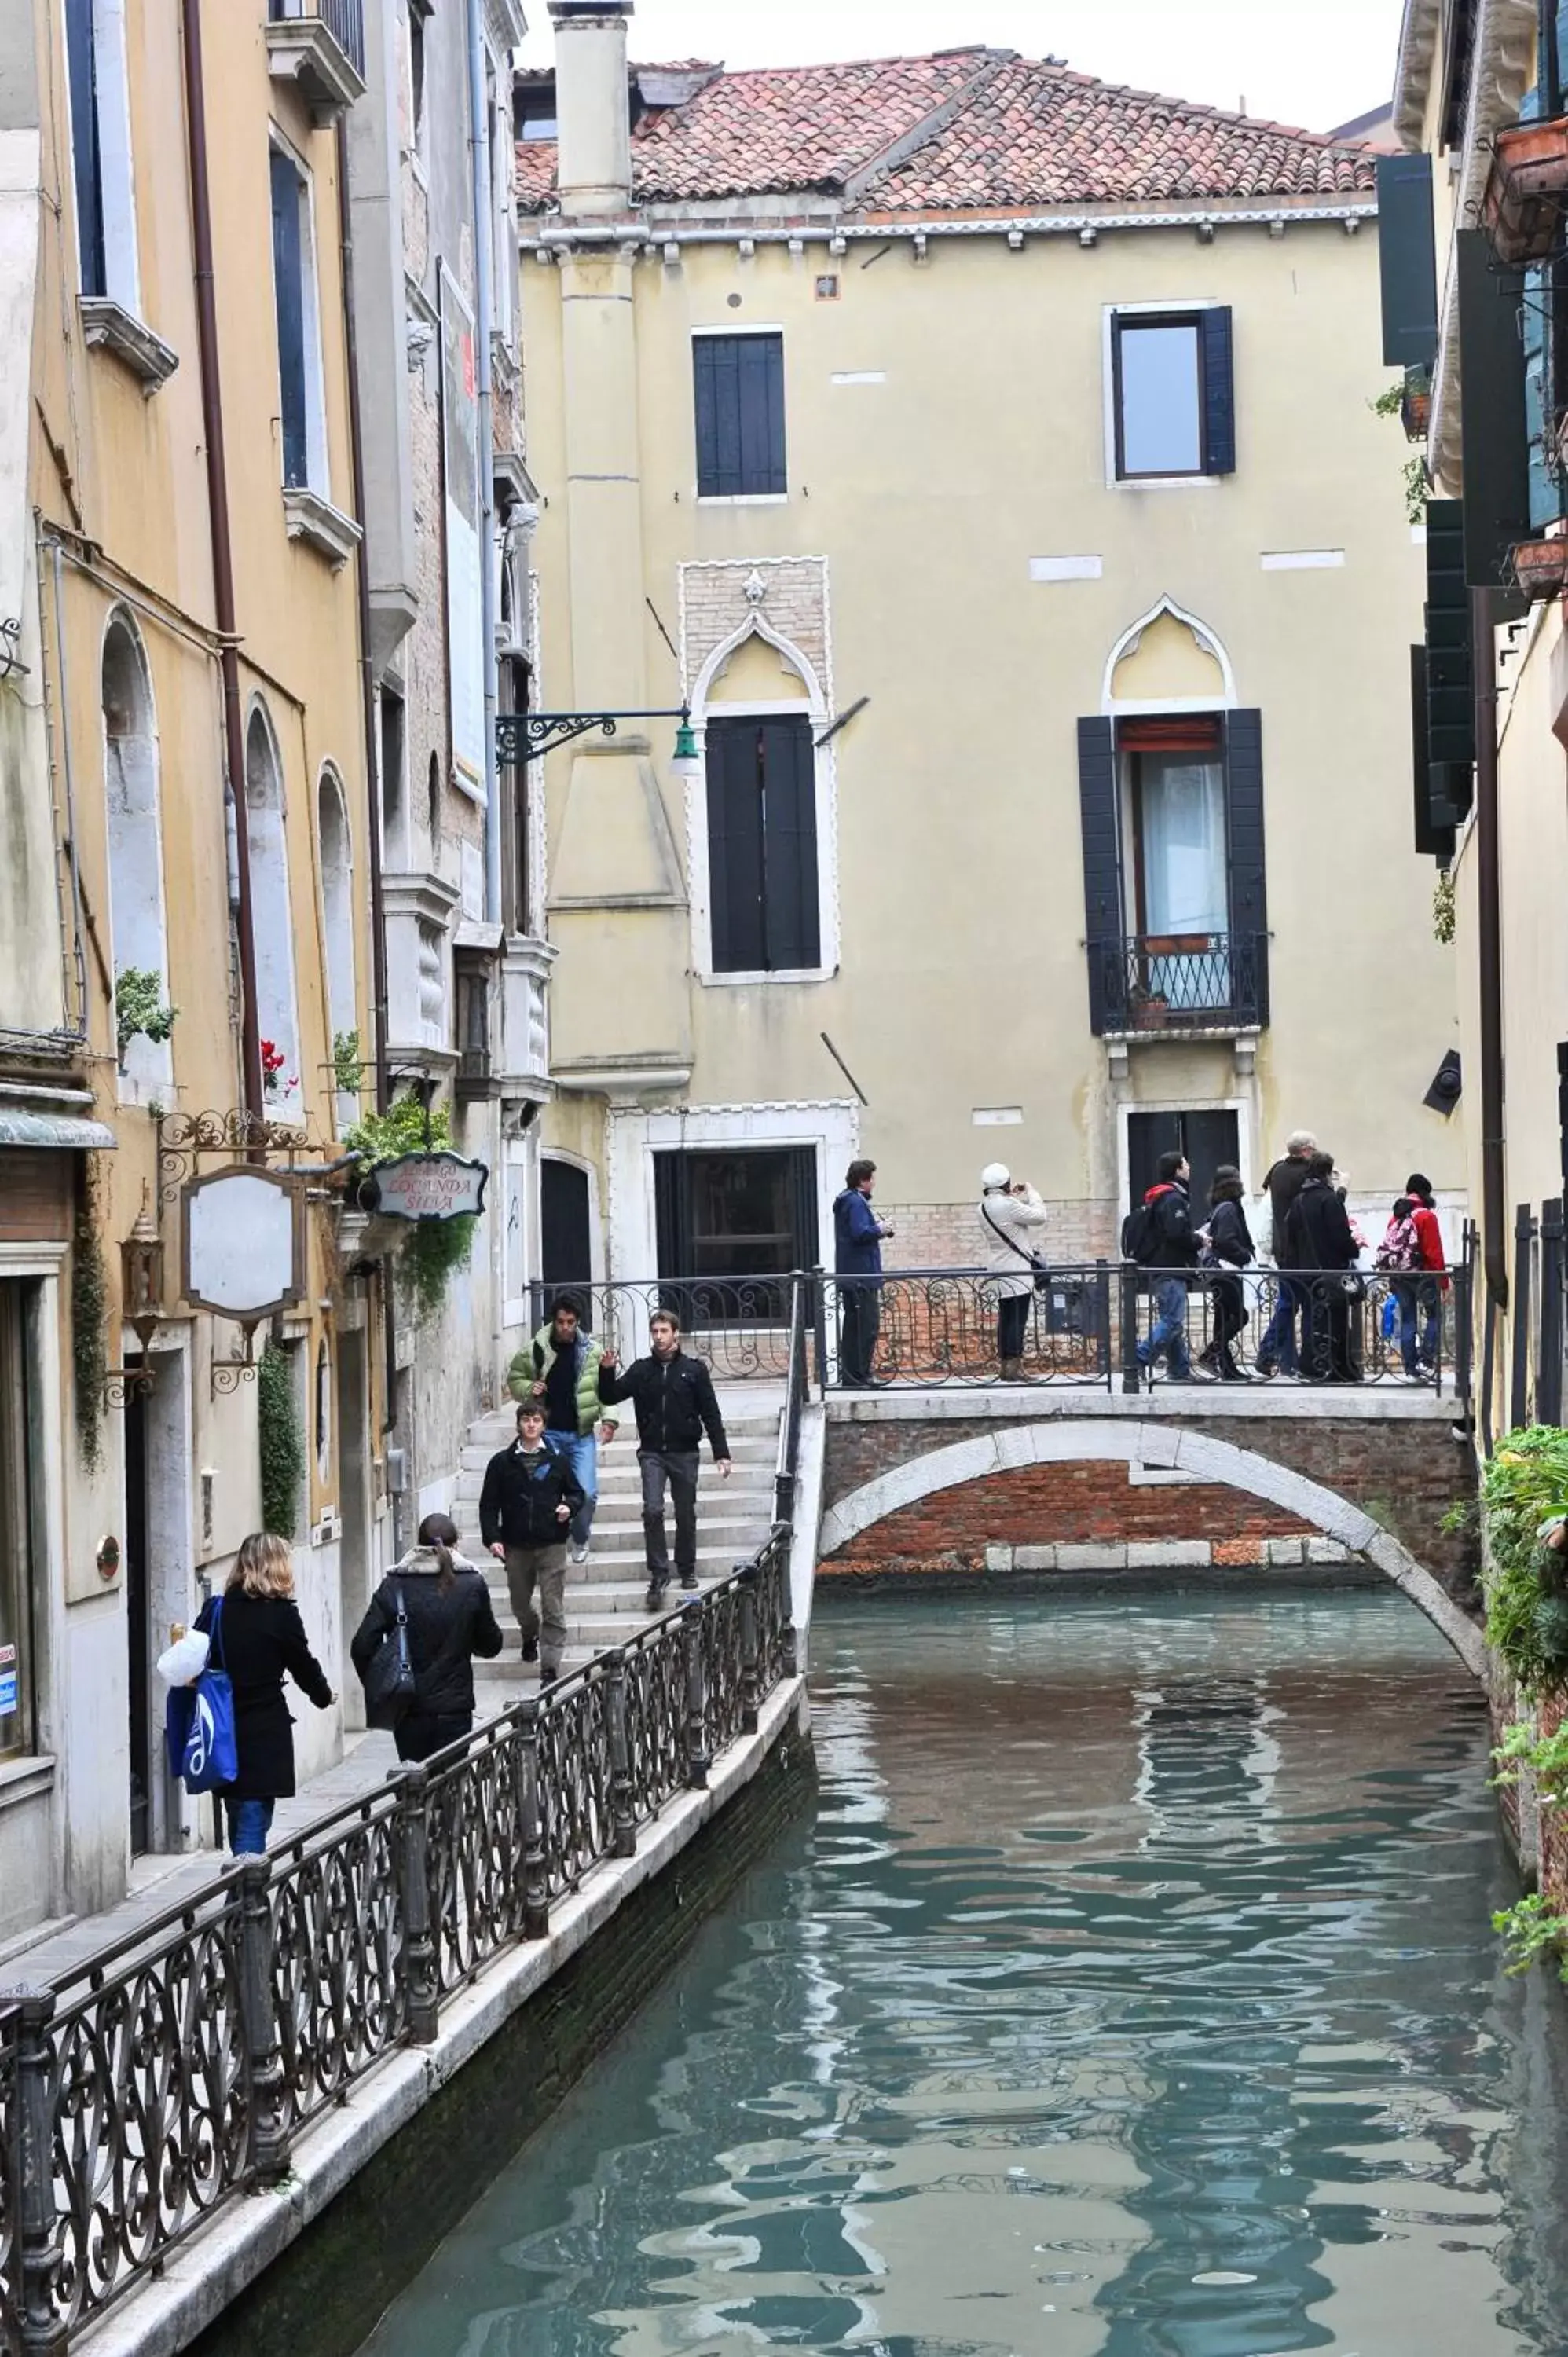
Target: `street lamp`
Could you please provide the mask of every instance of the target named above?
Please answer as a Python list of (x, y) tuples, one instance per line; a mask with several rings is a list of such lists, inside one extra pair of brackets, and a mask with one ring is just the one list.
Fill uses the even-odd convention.
[(499, 765), (520, 767), (539, 759), (582, 736), (596, 731), (607, 737), (616, 737), (620, 722), (674, 717), (678, 722), (671, 767), (672, 774), (685, 779), (700, 774), (701, 764), (688, 706), (592, 713), (533, 712), (496, 716), (497, 759)]

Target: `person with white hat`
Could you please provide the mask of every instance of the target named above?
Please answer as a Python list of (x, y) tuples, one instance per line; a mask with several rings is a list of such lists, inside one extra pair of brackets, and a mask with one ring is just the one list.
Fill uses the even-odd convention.
[(1014, 1179), (1006, 1165), (993, 1161), (981, 1174), (982, 1193), (978, 1211), (992, 1294), (997, 1312), (997, 1351), (1003, 1381), (1019, 1381), (1031, 1300), (1041, 1263), (1038, 1256), (1047, 1221), (1047, 1208), (1036, 1189), (1026, 1181)]

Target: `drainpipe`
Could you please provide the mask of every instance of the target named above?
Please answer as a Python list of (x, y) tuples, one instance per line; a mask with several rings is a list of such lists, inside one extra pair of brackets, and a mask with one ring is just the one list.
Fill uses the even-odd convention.
[(477, 385), (479, 486), (481, 508), (481, 618), (486, 748), (485, 910), (488, 922), (499, 922), (501, 915), (501, 858), (496, 737), (495, 567), (491, 343), (493, 311), (492, 223), (482, 0), (467, 0), (467, 23), (472, 181), (475, 213)]
[(200, 375), (207, 468), (216, 626), (220, 639), (225, 744), (237, 862), (236, 913), (242, 994), (242, 1081), (244, 1109), (256, 1123), (265, 1119), (258, 1017), (255, 949), (249, 847), (244, 740), (242, 716), (216, 309), (201, 47), (200, 0), (182, 0), (183, 47)]
[(337, 160), (345, 352), (349, 411), (353, 516), (361, 534), (356, 554), (360, 680), (368, 796), (368, 835), (375, 1039), (374, 1086), (377, 1112), (386, 1112), (389, 1089), (388, 1060), (388, 989), (382, 877), (381, 782), (369, 582), (368, 545), (353, 269), (353, 249), (346, 120), (340, 113), (337, 126)]
[(1502, 1309), (1509, 1302), (1509, 1277), (1505, 1225), (1505, 1083), (1503, 1046), (1496, 662), (1493, 591), (1479, 588), (1471, 592), (1472, 659), (1475, 678), (1478, 985), (1481, 1074), (1482, 1217), (1482, 1262), (1489, 1300)]

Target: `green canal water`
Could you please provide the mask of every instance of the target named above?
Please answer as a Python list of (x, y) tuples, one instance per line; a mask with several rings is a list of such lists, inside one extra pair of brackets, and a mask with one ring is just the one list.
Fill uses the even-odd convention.
[(1568, 2351), (1568, 2008), (1555, 1991), (1503, 1977), (1488, 1913), (1516, 1892), (1486, 1787), (1487, 1727), (1475, 1690), (1434, 1631), (1392, 1590), (1088, 1601), (880, 1600), (827, 1609), (812, 1635), (820, 1799), (700, 1933), (680, 1968), (542, 2131), (491, 2185), (366, 2345), (362, 2357), (753, 2357), (774, 2349), (917, 2357), (1259, 2357), (1318, 2349), (1344, 2357), (1548, 2357)]

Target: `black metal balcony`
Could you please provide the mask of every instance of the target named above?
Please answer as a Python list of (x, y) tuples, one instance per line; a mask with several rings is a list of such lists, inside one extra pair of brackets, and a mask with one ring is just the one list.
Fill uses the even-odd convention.
[(268, 0), (268, 47), (273, 75), (295, 81), (318, 123), (329, 122), (361, 95), (365, 87), (364, 0)]
[(1267, 1018), (1267, 940), (1262, 935), (1175, 933), (1128, 937), (1090, 944), (1090, 956), (1102, 962), (1105, 1032), (1115, 1035), (1181, 1034), (1261, 1027)]

